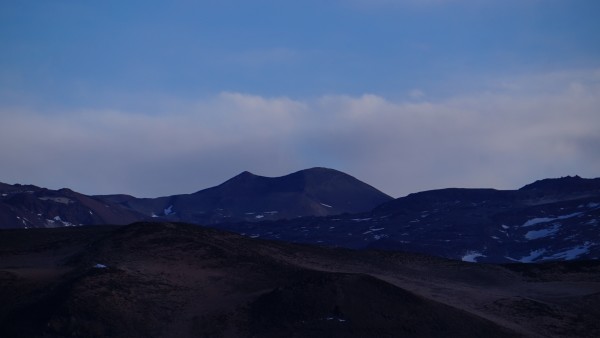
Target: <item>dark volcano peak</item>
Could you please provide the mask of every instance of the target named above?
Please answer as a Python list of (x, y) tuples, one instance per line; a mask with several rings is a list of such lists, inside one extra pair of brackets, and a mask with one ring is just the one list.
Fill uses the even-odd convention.
[(296, 218), (302, 216), (320, 216), (333, 215), (350, 212), (367, 212), (380, 204), (391, 200), (392, 198), (363, 182), (345, 173), (332, 169), (317, 167), (295, 172), (284, 176), (276, 177), (261, 176), (245, 171), (217, 186), (186, 195), (176, 195), (150, 200), (125, 201), (126, 207), (157, 217), (168, 216), (169, 220), (183, 221), (202, 224), (209, 224), (244, 220), (253, 221), (273, 220), (285, 218)]
[(224, 182), (223, 184), (225, 184), (229, 182), (236, 182), (250, 180), (257, 177), (263, 177), (254, 174), (248, 171), (243, 171), (243, 172), (239, 174)]
[(243, 171), (243, 172), (236, 176), (237, 177), (251, 177), (258, 176), (254, 174), (249, 171)]
[(297, 173), (312, 174), (318, 174), (325, 175), (330, 174), (328, 175), (337, 174), (345, 174), (342, 172), (334, 169), (322, 167), (315, 167), (311, 168), (298, 171)]

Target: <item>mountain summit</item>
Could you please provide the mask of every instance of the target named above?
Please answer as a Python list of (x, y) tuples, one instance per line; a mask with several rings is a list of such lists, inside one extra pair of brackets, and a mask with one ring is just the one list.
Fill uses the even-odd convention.
[[(168, 196), (154, 199), (135, 199), (121, 200), (120, 205), (128, 209), (157, 218), (163, 218), (200, 224), (210, 224), (233, 221), (254, 221), (271, 220), (309, 216), (323, 216), (368, 211), (392, 198), (369, 185), (347, 174), (336, 170), (324, 168), (311, 168), (280, 177), (264, 177), (245, 171), (217, 186), (189, 194)], [(107, 196), (105, 198), (114, 202), (114, 198)]]

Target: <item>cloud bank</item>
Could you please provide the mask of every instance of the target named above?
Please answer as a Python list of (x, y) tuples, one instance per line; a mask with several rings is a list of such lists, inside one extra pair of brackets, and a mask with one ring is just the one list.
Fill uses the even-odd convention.
[(342, 170), (396, 197), (422, 190), (447, 187), (474, 187), (517, 188), (535, 179), (577, 174), (588, 177), (600, 176), (600, 69), (537, 75), (510, 81), (499, 80), (485, 91), (438, 101), (428, 101), (426, 94), (420, 91), (406, 100), (392, 100), (373, 94), (354, 96), (335, 95), (306, 99), (295, 99), (284, 97), (263, 97), (246, 93), (224, 92), (203, 100), (179, 102), (151, 115), (124, 111), (89, 109), (75, 109), (59, 113), (21, 108), (0, 107), (0, 157), (2, 161), (0, 181), (11, 183), (30, 183), (51, 188), (68, 187), (89, 194), (124, 193), (145, 197), (192, 192), (218, 184), (244, 170), (267, 176), (277, 176), (313, 166), (326, 166)]

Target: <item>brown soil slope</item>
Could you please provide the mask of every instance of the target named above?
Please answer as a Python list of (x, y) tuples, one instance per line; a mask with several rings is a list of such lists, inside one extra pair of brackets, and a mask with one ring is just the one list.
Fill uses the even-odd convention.
[(473, 264), (399, 253), (339, 250), (255, 240), (229, 233), (181, 224), (138, 223), (129, 226), (17, 230), (0, 230), (0, 337), (106, 337), (418, 337), (599, 336), (600, 264), (596, 262), (562, 263), (537, 266), (498, 266)]

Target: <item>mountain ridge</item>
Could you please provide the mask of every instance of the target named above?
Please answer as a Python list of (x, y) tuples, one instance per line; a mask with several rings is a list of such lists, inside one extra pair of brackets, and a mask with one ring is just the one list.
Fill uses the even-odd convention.
[(600, 179), (572, 178), (578, 183), (570, 187), (570, 180), (558, 179), (542, 180), (524, 189), (508, 190), (461, 188), (448, 188), (414, 193), (382, 204), (370, 211), (365, 213), (263, 223), (259, 226), (247, 223), (224, 223), (217, 226), (253, 237), (361, 249), (365, 248), (424, 253), (454, 259), (476, 262), (501, 263), (517, 262), (528, 263), (558, 260), (589, 259), (600, 259), (600, 253), (600, 191), (597, 186)]
[(87, 196), (65, 189), (55, 191), (32, 186), (0, 185), (0, 227), (51, 227), (87, 224), (124, 224), (136, 221), (177, 221), (209, 226), (233, 231), (250, 237), (358, 249), (366, 248), (424, 253), (454, 259), (476, 262), (500, 263), (517, 262), (531, 263), (557, 260), (600, 259), (600, 178), (586, 179), (578, 176), (539, 180), (516, 190), (453, 188), (424, 191), (394, 199), (349, 175), (332, 169), (310, 168), (279, 177), (266, 177), (243, 172), (216, 186), (188, 194), (168, 196), (151, 199), (140, 199), (126, 195)]
[[(86, 196), (69, 190), (51, 190), (34, 186), (12, 185), (4, 184), (0, 186), (0, 213), (1, 227), (37, 227), (52, 226), (55, 217), (59, 217), (73, 225), (88, 224), (123, 224), (144, 220), (160, 219), (201, 224), (213, 224), (225, 221), (250, 221), (273, 220), (306, 216), (320, 216), (368, 211), (380, 204), (393, 199), (369, 185), (345, 173), (333, 169), (314, 167), (278, 177), (268, 177), (256, 175), (245, 171), (218, 185), (197, 191), (193, 193), (150, 198), (139, 198), (124, 194)], [(106, 220), (84, 217), (80, 209), (76, 214), (66, 210), (75, 208), (82, 209), (91, 204), (100, 204), (124, 215), (122, 220), (110, 217)], [(60, 203), (61, 199), (66, 202), (72, 194), (78, 194), (77, 204)], [(19, 204), (14, 198), (22, 198), (31, 202)], [(44, 192), (55, 196), (45, 200)], [(33, 201), (40, 205), (31, 209)], [(96, 214), (98, 208), (88, 210)], [(85, 197), (87, 203), (78, 203)], [(48, 206), (41, 206), (44, 200)]]

